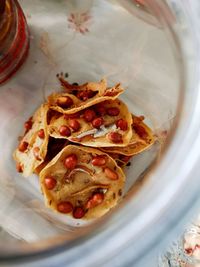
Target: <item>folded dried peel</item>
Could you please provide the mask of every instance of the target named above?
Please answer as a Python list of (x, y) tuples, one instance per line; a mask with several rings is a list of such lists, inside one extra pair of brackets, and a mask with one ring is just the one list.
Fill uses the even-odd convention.
[[(94, 105), (101, 102), (112, 99), (116, 99), (124, 90), (119, 84), (111, 88), (107, 88), (107, 84), (106, 80), (103, 80), (98, 83), (94, 83), (94, 82), (87, 83), (81, 86), (72, 86), (72, 88), (76, 88), (76, 91), (75, 89), (67, 90), (68, 93), (55, 93), (49, 96), (48, 99), (48, 103), (51, 109), (52, 109), (64, 114), (72, 114)], [(69, 85), (71, 84), (66, 83)]]
[(132, 156), (142, 152), (152, 145), (155, 141), (152, 131), (143, 121), (144, 117), (136, 117), (130, 113), (127, 106), (117, 97), (125, 90), (118, 84), (111, 88), (107, 88), (107, 83), (104, 79), (98, 83), (90, 82), (82, 85), (70, 84), (61, 77), (60, 81), (65, 92), (50, 95), (47, 103), (43, 104), (25, 124), (25, 133), (17, 148), (13, 154), (14, 158), (17, 163), (17, 170), (26, 177), (34, 173), (39, 174), (41, 188), (44, 195), (46, 205), (56, 211), (65, 214), (70, 214), (76, 219), (90, 219), (97, 218), (103, 215), (118, 203), (121, 197), (125, 181), (125, 176), (122, 170), (129, 162)]
[(87, 218), (87, 219), (100, 217), (104, 214), (111, 208), (116, 205), (120, 198), (124, 186), (125, 178), (123, 171), (119, 168), (114, 160), (106, 154), (94, 148), (83, 147), (72, 145), (68, 145), (44, 168), (40, 174), (40, 182), (47, 206), (59, 212), (72, 214), (74, 218)]
[[(49, 129), (49, 133), (51, 137), (58, 138), (65, 138), (72, 142), (81, 144), (86, 146), (97, 147), (105, 147), (122, 146), (126, 146), (130, 141), (132, 137), (132, 116), (129, 111), (127, 107), (121, 100), (116, 99), (114, 100), (105, 101), (99, 104), (93, 106), (78, 113), (74, 114), (72, 118), (68, 115), (59, 113), (54, 114), (50, 120)], [(136, 134), (135, 136), (137, 139), (138, 137)]]
[(133, 120), (132, 127), (133, 134), (129, 144), (127, 146), (123, 147), (118, 147), (116, 146), (111, 148), (111, 147), (105, 148), (107, 147), (101, 148), (101, 150), (106, 152), (107, 153), (112, 153), (119, 154), (127, 156), (132, 156), (138, 154), (147, 149), (152, 145), (154, 144), (155, 140), (155, 138), (152, 132), (152, 131), (139, 117), (132, 115)]
[(49, 137), (47, 129), (47, 119), (48, 105), (44, 104), (36, 111), (33, 117), (26, 122), (30, 127), (26, 130), (25, 134), (19, 144), (18, 148), (14, 151), (13, 156), (19, 167), (21, 173), (22, 171), (23, 176), (27, 177), (32, 174), (37, 167), (44, 161), (47, 151), (48, 141)]

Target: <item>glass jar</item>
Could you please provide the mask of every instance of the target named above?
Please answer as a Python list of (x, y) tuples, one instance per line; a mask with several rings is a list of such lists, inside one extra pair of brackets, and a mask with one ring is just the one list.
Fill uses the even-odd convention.
[[(19, 72), (6, 86), (2, 86), (0, 92), (0, 120), (2, 125), (0, 133), (1, 160), (0, 191), (0, 222), (2, 229), (0, 248), (0, 260), (6, 267), (13, 263), (17, 266), (129, 266), (156, 267), (158, 253), (182, 230), (189, 217), (198, 210), (200, 202), (199, 186), (200, 136), (200, 107), (199, 68), (200, 64), (198, 22), (197, 12), (200, 4), (195, 0), (189, 8), (189, 1), (167, 0), (145, 0), (145, 8), (134, 1), (122, 0), (105, 0), (85, 1), (79, 0), (64, 1), (35, 0), (33, 1), (21, 0), (20, 4), (28, 16), (28, 24), (30, 25), (32, 48), (23, 72)], [(70, 82), (82, 83), (107, 77), (109, 85), (119, 81), (127, 88), (123, 98), (133, 113), (145, 116), (162, 144), (161, 153), (156, 149), (135, 157), (127, 173), (126, 194), (122, 202), (106, 216), (100, 220), (85, 223), (75, 222), (53, 213), (45, 207), (39, 188), (39, 183), (35, 175), (26, 180), (17, 174), (11, 157), (23, 124), (26, 120), (48, 95), (59, 87), (55, 76), (60, 73), (65, 73)]]
[(21, 8), (18, 2), (14, 0), (5, 0), (7, 1), (2, 1), (1, 5), (0, 22), (0, 84), (4, 82), (12, 76), (19, 68), (23, 63), (28, 53), (29, 45), (29, 37), (28, 30), (25, 17)]

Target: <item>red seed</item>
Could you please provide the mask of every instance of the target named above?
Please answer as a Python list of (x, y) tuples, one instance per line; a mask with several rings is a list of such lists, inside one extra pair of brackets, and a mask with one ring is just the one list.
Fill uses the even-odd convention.
[(98, 115), (100, 116), (104, 116), (106, 113), (106, 109), (103, 104), (99, 104), (95, 106), (95, 110)]
[(79, 94), (75, 95), (81, 100), (86, 101), (89, 97), (88, 92), (86, 91), (81, 91), (77, 93)]
[(122, 135), (116, 132), (112, 132), (108, 134), (108, 138), (114, 143), (122, 143), (123, 142), (122, 137)]
[(19, 151), (21, 152), (25, 152), (28, 147), (29, 144), (27, 143), (29, 142), (24, 141), (20, 142), (20, 143), (18, 147)]
[(33, 150), (33, 154), (36, 160), (41, 160), (40, 157), (40, 148), (39, 147), (35, 147)]
[(100, 193), (97, 193), (93, 195), (91, 199), (89, 199), (86, 205), (86, 209), (90, 209), (96, 207), (96, 206), (101, 204), (103, 202), (104, 198), (104, 194)]
[(77, 120), (73, 119), (71, 119), (70, 118), (69, 123), (70, 128), (72, 128), (74, 132), (79, 130), (80, 128), (80, 124)]
[(72, 155), (67, 156), (65, 160), (64, 164), (66, 168), (71, 170), (75, 168), (77, 164), (78, 160), (76, 155), (74, 154), (70, 154)]
[(97, 118), (93, 120), (92, 123), (93, 127), (96, 128), (100, 128), (101, 124), (102, 126), (104, 122), (103, 118)]
[(124, 131), (126, 131), (128, 129), (128, 125), (127, 121), (123, 119), (118, 119), (120, 120), (117, 120), (116, 124), (117, 128), (119, 128)]
[(64, 136), (68, 136), (67, 137), (71, 135), (71, 131), (70, 128), (64, 125), (62, 125), (61, 127), (60, 125), (59, 131), (60, 135)]
[(18, 162), (16, 164), (16, 169), (19, 173), (23, 172), (23, 164), (22, 164)]
[(80, 112), (76, 112), (78, 113), (70, 114), (64, 114), (64, 119), (68, 120), (69, 119), (73, 119), (80, 118)]
[(44, 181), (45, 187), (49, 190), (50, 190), (54, 189), (57, 183), (57, 181), (52, 177), (46, 177)]
[(73, 105), (73, 101), (72, 98), (71, 98), (68, 96), (62, 96), (58, 98), (57, 101), (57, 105), (63, 108), (68, 108), (72, 106)]
[(38, 132), (38, 137), (42, 139), (46, 138), (45, 137), (45, 133), (43, 129), (40, 129)]
[(79, 94), (76, 95), (79, 99), (84, 101), (88, 100), (88, 99), (93, 97), (96, 93), (96, 92), (89, 90), (85, 91), (81, 91), (77, 93)]
[(73, 217), (77, 219), (78, 219), (82, 218), (85, 214), (85, 212), (83, 208), (81, 207), (76, 207), (73, 212)]
[(118, 178), (118, 174), (111, 169), (107, 167), (104, 169), (104, 172), (107, 178), (111, 179), (112, 180), (117, 180)]
[(137, 125), (133, 125), (133, 128), (138, 135), (143, 139), (147, 138), (148, 136), (147, 132), (146, 132), (145, 128), (141, 127), (143, 126)]
[(92, 165), (95, 166), (102, 166), (106, 164), (106, 160), (105, 156), (96, 156), (94, 157), (93, 157), (92, 161)]
[(118, 116), (120, 112), (120, 110), (118, 108), (114, 107), (110, 108), (107, 109), (107, 114), (110, 116)]
[(32, 128), (32, 124), (33, 124), (31, 119), (30, 119), (24, 123), (24, 126), (26, 130), (26, 132), (30, 130)]
[(72, 212), (73, 208), (73, 206), (70, 202), (66, 201), (62, 201), (64, 202), (60, 202), (57, 206), (57, 210), (62, 213), (68, 213)]
[(87, 122), (91, 122), (95, 117), (96, 115), (94, 111), (89, 109), (85, 111), (84, 114), (84, 118)]

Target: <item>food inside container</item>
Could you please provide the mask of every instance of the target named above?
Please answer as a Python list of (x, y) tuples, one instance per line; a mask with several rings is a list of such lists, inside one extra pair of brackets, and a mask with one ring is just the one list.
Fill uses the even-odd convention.
[[(14, 152), (13, 157), (16, 162), (16, 170), (24, 176), (28, 177), (34, 173), (39, 174), (39, 182), (46, 206), (57, 212), (65, 214), (70, 214), (75, 219), (88, 219), (101, 217), (112, 208), (120, 201), (123, 194), (126, 179), (124, 173), (125, 167), (133, 156), (141, 153), (150, 148), (156, 140), (150, 128), (143, 122), (144, 116), (137, 117), (129, 112), (127, 105), (118, 98), (119, 94), (123, 93), (124, 89), (118, 84), (113, 87), (107, 87), (107, 83), (105, 79), (98, 83), (92, 82), (88, 82), (82, 85), (73, 85), (61, 78), (61, 84), (66, 92), (60, 92), (49, 96), (47, 102), (43, 103), (29, 119), (24, 124), (24, 133), (19, 142), (18, 146)], [(58, 147), (62, 139), (64, 145), (55, 151), (50, 138), (54, 138), (54, 145)], [(54, 153), (53, 158), (51, 154), (52, 149)]]
[[(31, 255), (60, 248), (68, 259), (74, 255), (72, 262), (67, 261), (70, 267), (75, 261), (80, 267), (82, 258), (92, 266), (94, 262), (94, 254), (98, 261), (102, 261), (102, 250), (106, 262), (113, 255), (117, 256), (126, 251), (123, 247), (139, 242), (144, 245), (135, 247), (128, 255), (136, 260), (145, 245), (149, 247), (154, 243), (152, 231), (156, 230), (155, 238), (167, 224), (172, 220), (169, 215), (164, 223), (160, 221), (165, 210), (174, 198), (172, 190), (176, 189), (171, 169), (175, 161), (172, 156), (165, 161), (165, 148), (177, 148), (173, 155), (179, 155), (177, 146), (166, 145), (166, 141), (179, 126), (175, 118), (181, 114), (182, 95), (184, 91), (182, 71), (181, 52), (171, 34), (167, 35), (165, 30), (172, 32), (166, 17), (166, 24), (155, 14), (164, 8), (169, 11), (166, 3), (157, 1), (129, 1), (99, 0), (89, 1), (20, 0), (19, 3), (25, 15), (30, 34), (30, 50), (26, 62), (14, 77), (0, 87), (0, 118), (1, 122), (0, 141), (2, 155), (0, 163), (0, 192), (2, 240), (7, 245), (0, 247), (0, 256), (9, 258), (10, 255)], [(166, 189), (170, 192), (166, 198)], [(121, 257), (128, 261), (129, 257)], [(84, 254), (82, 249), (88, 250)], [(144, 233), (148, 236), (147, 241)]]

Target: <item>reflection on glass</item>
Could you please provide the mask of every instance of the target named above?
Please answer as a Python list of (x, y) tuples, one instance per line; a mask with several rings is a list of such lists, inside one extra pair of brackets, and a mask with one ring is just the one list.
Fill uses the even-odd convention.
[(28, 32), (26, 21), (23, 13), (21, 8), (16, 0), (0, 0), (0, 84), (4, 82), (14, 74), (23, 63), (26, 57), (28, 50), (29, 45)]

